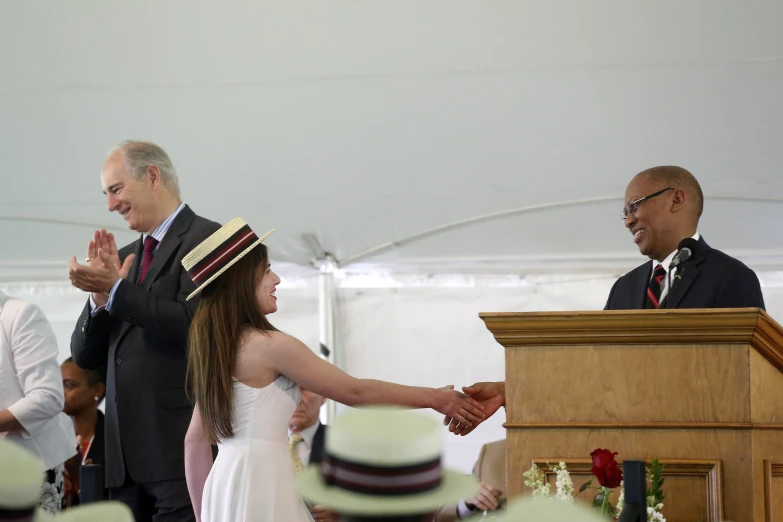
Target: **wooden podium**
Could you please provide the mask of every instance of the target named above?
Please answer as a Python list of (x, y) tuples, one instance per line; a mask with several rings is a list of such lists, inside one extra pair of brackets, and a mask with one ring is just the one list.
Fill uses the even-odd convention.
[[(599, 447), (618, 452), (617, 460), (658, 458), (664, 465), (664, 514), (670, 522), (719, 521), (750, 522), (783, 521), (783, 329), (762, 310), (754, 309), (660, 310), (530, 313), (485, 313), (480, 315), (498, 342), (506, 348), (507, 466), (509, 497), (530, 493), (522, 475), (536, 461), (554, 485), (554, 478), (545, 463), (567, 462), (577, 489), (591, 476), (590, 452)], [(596, 491), (587, 491), (579, 497), (589, 502)]]

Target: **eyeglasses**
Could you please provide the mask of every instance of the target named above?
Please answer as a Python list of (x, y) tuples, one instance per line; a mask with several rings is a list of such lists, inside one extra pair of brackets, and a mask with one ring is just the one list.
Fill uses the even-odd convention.
[(675, 189), (670, 187), (671, 188), (666, 188), (654, 193), (644, 197), (638, 199), (629, 203), (623, 208), (622, 213), (622, 220), (625, 221), (629, 215), (635, 214), (638, 210), (640, 205), (645, 201), (651, 199), (660, 195), (667, 191)]

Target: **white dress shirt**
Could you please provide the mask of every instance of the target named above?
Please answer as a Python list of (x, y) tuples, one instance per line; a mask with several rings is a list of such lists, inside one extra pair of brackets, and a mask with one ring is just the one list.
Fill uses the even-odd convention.
[[(320, 425), (320, 421), (300, 432), (304, 440), (298, 444), (296, 448), (297, 453), (305, 469), (308, 466), (312, 450), (314, 437)], [(288, 433), (289, 437), (294, 433), (289, 429)]]
[(0, 433), (0, 437), (16, 442), (38, 456), (46, 469), (51, 469), (63, 463), (78, 451), (72, 420), (63, 412), (64, 398), (61, 372), (57, 361), (58, 353), (56, 337), (46, 317), (36, 305), (13, 298), (0, 291), (0, 410), (8, 409), (22, 426), (24, 430)]
[[(677, 252), (676, 250), (670, 254), (662, 261), (652, 261), (653, 273), (655, 268), (659, 264), (661, 264), (666, 272), (666, 275), (661, 283), (661, 292), (659, 302), (663, 302), (663, 300), (668, 293), (669, 281), (679, 271), (679, 267), (675, 269), (675, 273), (669, 276), (669, 266)], [(698, 232), (691, 237), (697, 241), (701, 238)], [(652, 274), (650, 279), (652, 280)]]

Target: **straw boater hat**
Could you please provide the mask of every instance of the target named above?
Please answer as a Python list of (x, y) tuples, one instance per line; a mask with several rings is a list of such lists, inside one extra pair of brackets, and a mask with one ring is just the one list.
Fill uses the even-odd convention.
[(440, 506), (471, 497), (479, 489), (476, 477), (445, 469), (441, 465), (443, 433), (439, 422), (420, 412), (387, 407), (373, 407), (352, 410), (336, 418), (326, 433), (324, 456), (321, 465), (314, 464), (297, 476), (297, 489), (305, 500), (316, 505), (321, 505), (339, 514), (373, 516), (415, 514), (436, 511)]
[(134, 518), (129, 508), (120, 502), (98, 502), (68, 509), (56, 515), (51, 515), (40, 508), (45, 472), (43, 464), (35, 455), (13, 442), (0, 438), (0, 520), (31, 520), (35, 522), (133, 522)]
[(0, 437), (0, 519), (23, 520), (27, 517), (33, 516), (41, 502), (45, 471), (43, 464), (37, 457), (17, 444)]
[(259, 238), (252, 229), (238, 216), (227, 223), (197, 246), (183, 258), (182, 264), (198, 288), (185, 299), (190, 300), (209, 284), (270, 235), (274, 230), (273, 228)]

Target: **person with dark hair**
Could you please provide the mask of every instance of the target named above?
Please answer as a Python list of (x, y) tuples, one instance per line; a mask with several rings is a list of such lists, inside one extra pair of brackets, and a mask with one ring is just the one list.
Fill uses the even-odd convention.
[(83, 369), (78, 367), (70, 356), (61, 365), (65, 398), (64, 412), (72, 418), (79, 447), (80, 458), (81, 464), (104, 464), (104, 437), (103, 433), (104, 415), (98, 408), (105, 396), (105, 389), (106, 371), (105, 367), (98, 367), (91, 369)]
[[(276, 289), (281, 280), (272, 270), (264, 240), (272, 231), (260, 237), (240, 218), (235, 218), (205, 240), (183, 258), (182, 263), (198, 288), (189, 297), (202, 294), (191, 324), (188, 351), (188, 382), (192, 387), (196, 405), (185, 442), (186, 476), (193, 506), (203, 522), (304, 522), (313, 520), (308, 509), (294, 488), (295, 471), (289, 450), (288, 423), (300, 400), (299, 385), (320, 395), (348, 405), (395, 404), (411, 407), (430, 408), (468, 424), (482, 420), (484, 416), (478, 403), (448, 386), (440, 389), (399, 385), (378, 380), (356, 379), (325, 361), (299, 340), (277, 330), (268, 320), (268, 315), (277, 311)], [(213, 466), (210, 445), (216, 441), (220, 448)]]
[(106, 368), (102, 367), (87, 370), (79, 368), (70, 356), (60, 366), (64, 391), (65, 401), (63, 411), (72, 419), (76, 436), (78, 453), (65, 463), (65, 482), (64, 507), (79, 505), (80, 477), (80, 466), (86, 464), (105, 465), (104, 438), (104, 414), (98, 409), (105, 396)]
[[(605, 306), (606, 310), (658, 308), (731, 308), (754, 307), (765, 309), (759, 281), (755, 273), (741, 262), (709, 246), (696, 230), (704, 207), (704, 197), (699, 183), (689, 171), (677, 166), (662, 166), (648, 169), (636, 175), (627, 186), (622, 217), (642, 255), (647, 256), (650, 260), (618, 279), (611, 290)], [(678, 253), (683, 240), (692, 242), (687, 257), (683, 258)]]

